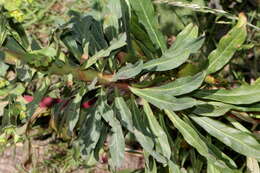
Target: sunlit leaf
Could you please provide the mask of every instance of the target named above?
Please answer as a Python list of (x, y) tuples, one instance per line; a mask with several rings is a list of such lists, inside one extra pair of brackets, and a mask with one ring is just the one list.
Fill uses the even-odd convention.
[(143, 67), (143, 61), (138, 61), (137, 63), (133, 65), (134, 64), (130, 64), (130, 63), (120, 69), (119, 70), (114, 76), (113, 79), (115, 81), (119, 80), (123, 80), (128, 79), (134, 77), (140, 73), (142, 71)]
[(105, 49), (103, 49), (99, 51), (94, 55), (87, 60), (82, 66), (82, 68), (86, 69), (88, 68), (98, 61), (98, 59), (106, 57), (110, 55), (111, 51), (113, 51), (124, 46), (125, 46), (126, 42), (126, 36), (125, 34), (121, 34), (123, 35), (119, 36), (118, 40), (116, 39), (117, 40), (112, 40), (111, 45)]
[(154, 8), (152, 3), (151, 0), (141, 0), (143, 1), (137, 0), (133, 0), (129, 1), (133, 9), (137, 15), (140, 22), (141, 23), (142, 23), (147, 31), (150, 38), (157, 48), (159, 48), (164, 52), (166, 49), (166, 42), (162, 34), (159, 30), (157, 18), (156, 19)]
[(158, 150), (161, 151), (164, 156), (168, 159), (170, 159), (171, 154), (171, 150), (169, 144), (168, 139), (166, 134), (156, 119), (151, 108), (148, 103), (144, 99), (143, 101), (144, 111), (145, 111), (150, 127), (153, 134), (155, 135), (156, 147), (158, 147)]
[(145, 99), (152, 104), (157, 107), (161, 109), (167, 109), (175, 111), (177, 111), (185, 109), (190, 108), (197, 104), (196, 100), (188, 97), (176, 98), (175, 97), (168, 94), (164, 94), (164, 95), (157, 93), (150, 92), (143, 89), (139, 89), (131, 87), (130, 86), (130, 90), (135, 94)]
[(209, 58), (208, 56), (209, 62), (209, 64), (207, 72), (209, 74), (213, 73), (219, 70), (227, 64), (233, 56), (236, 51), (242, 45), (246, 38), (247, 33), (246, 28), (247, 20), (244, 14), (239, 14), (239, 19), (237, 25), (224, 36), (220, 41), (216, 49), (210, 53)]
[(195, 53), (202, 45), (204, 41), (204, 37), (197, 37), (198, 33), (198, 28), (190, 24), (183, 31), (177, 35), (176, 40), (171, 47), (164, 52), (160, 59), (154, 59), (149, 61), (144, 64), (144, 69), (150, 71), (165, 71), (177, 68), (178, 67), (184, 63), (189, 57), (191, 53)]
[(239, 153), (240, 153), (247, 156), (257, 158), (255, 159), (260, 160), (260, 145), (258, 141), (251, 135), (245, 132), (238, 130), (227, 125), (219, 121), (206, 117), (191, 116), (191, 118), (203, 128), (211, 135), (215, 137), (226, 145), (228, 146)]
[(144, 150), (145, 151), (155, 158), (158, 161), (156, 162), (165, 163), (167, 162), (164, 156), (154, 150), (154, 139), (153, 141), (154, 135), (149, 130), (149, 122), (146, 121), (146, 115), (139, 110), (137, 105), (132, 96), (131, 101), (132, 99), (131, 106), (133, 113), (133, 121), (135, 129), (134, 128), (134, 133), (137, 140), (140, 143)]
[(250, 86), (243, 86), (241, 87), (228, 90), (224, 89), (210, 90), (199, 90), (195, 92), (193, 96), (203, 99), (219, 101), (226, 103), (235, 104), (250, 104), (255, 103), (260, 101), (260, 85), (252, 85)]
[(199, 88), (203, 81), (205, 76), (205, 72), (201, 72), (193, 76), (189, 76), (181, 78), (179, 78), (174, 81), (164, 85), (162, 85), (158, 87), (146, 88), (142, 90), (153, 93), (162, 94), (176, 96), (185, 94), (191, 92), (196, 89)]

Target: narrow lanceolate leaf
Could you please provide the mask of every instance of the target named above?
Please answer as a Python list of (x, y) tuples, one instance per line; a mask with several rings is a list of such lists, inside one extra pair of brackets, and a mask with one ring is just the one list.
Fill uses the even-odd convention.
[(109, 140), (109, 147), (111, 156), (113, 163), (116, 167), (120, 167), (124, 159), (124, 155), (125, 145), (124, 137), (123, 133), (122, 128), (119, 121), (118, 120), (115, 115), (116, 115), (111, 107), (107, 104), (107, 100), (104, 94), (105, 94), (102, 90), (101, 94), (100, 101), (99, 99), (97, 110), (104, 120), (111, 126), (112, 130), (111, 129), (112, 133), (111, 137)]
[(153, 134), (155, 135), (156, 139), (155, 138), (157, 145), (155, 146), (159, 148), (158, 149), (169, 161), (171, 154), (171, 149), (169, 145), (168, 139), (166, 134), (156, 119), (152, 111), (152, 110), (149, 105), (144, 99), (143, 101), (144, 111), (145, 111), (150, 127)]
[(188, 124), (186, 123), (181, 119), (173, 112), (169, 110), (165, 110), (165, 112), (168, 117), (174, 125), (180, 132), (183, 136), (186, 141), (187, 142), (192, 146), (197, 149), (198, 152), (202, 155), (206, 157), (208, 157), (208, 153), (206, 144), (201, 139), (194, 129)]
[(170, 48), (163, 54), (161, 58), (155, 59), (149, 61), (144, 64), (144, 69), (150, 71), (165, 71), (174, 69), (178, 67), (184, 63), (185, 62), (186, 62), (192, 52), (196, 52), (194, 51), (197, 50), (201, 47), (203, 42), (204, 42), (204, 38), (203, 37), (199, 37), (199, 38), (190, 39), (187, 43), (183, 43), (183, 45), (179, 47), (174, 47), (174, 46)]
[(109, 142), (109, 146), (111, 157), (113, 162), (116, 167), (121, 167), (124, 160), (124, 151), (125, 147), (123, 131), (121, 126), (119, 126), (121, 124), (118, 124), (118, 126), (117, 127), (112, 129), (112, 134), (111, 138)]
[(250, 86), (244, 86), (237, 88), (229, 90), (224, 89), (210, 90), (199, 90), (196, 92), (195, 92), (193, 96), (198, 98), (211, 100), (220, 101), (225, 103), (236, 104), (250, 104), (255, 103), (260, 101), (260, 85), (252, 85)]
[(143, 61), (139, 61), (135, 64), (134, 65), (130, 63), (126, 65), (126, 66), (122, 68), (114, 75), (113, 80), (115, 81), (119, 80), (123, 80), (128, 79), (134, 77), (140, 73), (142, 71), (143, 67)]
[(247, 105), (243, 106), (233, 106), (233, 110), (237, 110), (243, 112), (260, 112), (260, 103), (256, 103), (256, 104)]
[(228, 156), (224, 153), (209, 140), (197, 130), (196, 129), (196, 128), (192, 123), (190, 119), (186, 116), (184, 116), (184, 121), (192, 127), (197, 133), (200, 137), (205, 143), (207, 145), (208, 149), (207, 149), (210, 156), (208, 159), (209, 163), (210, 163), (216, 166), (222, 170), (222, 172), (229, 171), (230, 169), (233, 170), (238, 167), (237, 166), (236, 163)]
[(103, 49), (98, 52), (93, 56), (88, 59), (82, 66), (83, 69), (87, 69), (88, 68), (92, 65), (96, 63), (100, 58), (103, 58), (109, 56), (111, 52), (126, 45), (126, 35), (124, 34), (122, 34), (119, 38), (118, 40), (112, 40), (111, 44), (108, 48), (104, 49)]
[(213, 119), (206, 117), (191, 116), (192, 119), (197, 123), (211, 135), (215, 137), (226, 145), (228, 146), (237, 152), (249, 157), (252, 157), (256, 158), (259, 162), (260, 158), (260, 145), (259, 143), (254, 137), (247, 133), (231, 127), (223, 123)]
[(5, 40), (7, 35), (7, 25), (8, 23), (4, 15), (1, 15), (0, 18), (0, 47), (1, 47)]
[(189, 93), (195, 90), (200, 87), (200, 86), (204, 80), (206, 74), (205, 72), (201, 72), (193, 76), (189, 76), (177, 79), (176, 80), (165, 85), (163, 85), (159, 87), (147, 88), (143, 89), (144, 91), (148, 91), (152, 93), (164, 94), (168, 95), (167, 94), (174, 96), (177, 96)]
[(106, 14), (104, 18), (104, 24), (103, 28), (106, 35), (109, 40), (113, 40), (112, 39), (117, 37), (119, 30), (119, 20), (122, 16), (122, 8), (121, 3), (118, 2), (118, 0), (110, 0), (109, 2), (108, 0), (107, 8), (108, 6)]
[(190, 23), (183, 31), (177, 35), (176, 40), (172, 46), (167, 50), (163, 53), (162, 57), (158, 59), (154, 59), (149, 61), (144, 64), (144, 68), (145, 70), (154, 71), (164, 71), (173, 69), (178, 67), (186, 61), (191, 53), (195, 53), (202, 45), (204, 41), (204, 37), (197, 37), (198, 33), (198, 27), (191, 24)]
[(168, 109), (174, 111), (178, 111), (193, 107), (193, 106), (197, 104), (196, 100), (188, 97), (180, 98), (175, 98), (175, 97), (168, 94), (164, 94), (164, 95), (156, 93), (150, 92), (151, 91), (146, 91), (143, 89), (139, 89), (131, 87), (130, 88), (130, 89), (133, 93), (142, 98), (143, 98), (155, 106), (161, 109)]
[(123, 98), (124, 97), (116, 96), (115, 100), (115, 104), (116, 108), (119, 113), (120, 114), (118, 114), (122, 123), (129, 131), (133, 132), (134, 130), (133, 122), (132, 118), (132, 114), (131, 114), (130, 110), (127, 105)]
[(226, 113), (232, 109), (232, 105), (227, 104), (219, 102), (206, 102), (205, 104), (197, 105), (193, 112), (195, 114), (203, 116), (214, 117), (222, 116)]
[(101, 135), (101, 132), (103, 128), (104, 124), (101, 119), (101, 115), (100, 114), (96, 109), (94, 106), (86, 116), (87, 118), (84, 123), (82, 128), (80, 130), (78, 142), (79, 142), (83, 156), (89, 156), (90, 153), (95, 149)]
[[(191, 48), (190, 46), (194, 47), (196, 45), (192, 44), (191, 44), (198, 36), (198, 27), (196, 25), (190, 24), (189, 23), (176, 37), (176, 39), (170, 49), (171, 50), (178, 54), (182, 52), (183, 49), (187, 49), (190, 50), (191, 53), (195, 53), (199, 47), (196, 49), (194, 50), (189, 48)], [(167, 55), (167, 53), (163, 54), (166, 55)]]
[(219, 70), (227, 64), (230, 60), (236, 51), (244, 42), (246, 38), (247, 33), (246, 28), (247, 20), (244, 14), (239, 14), (239, 19), (237, 25), (224, 36), (220, 41), (216, 49), (212, 52), (210, 54), (208, 58), (209, 59), (208, 74), (210, 74), (215, 72)]
[(147, 31), (149, 36), (152, 41), (156, 46), (156, 47), (161, 49), (163, 53), (167, 48), (166, 47), (166, 42), (161, 32), (159, 31), (158, 26), (158, 22), (156, 17), (155, 14), (154, 8), (152, 3), (151, 0), (132, 0), (130, 1), (129, 1), (134, 11), (137, 15), (140, 22), (141, 23), (142, 23)]
[(232, 161), (231, 159), (224, 155), (220, 155), (222, 154), (215, 149), (214, 151), (214, 146), (207, 144), (203, 141), (206, 139), (201, 138), (199, 133), (194, 129), (194, 127), (184, 121), (177, 115), (174, 112), (167, 110), (164, 111), (174, 125), (179, 131), (183, 136), (187, 143), (188, 143), (195, 148), (196, 148), (199, 153), (203, 156), (210, 162), (219, 167), (225, 170), (229, 170), (230, 169), (225, 162), (229, 162), (228, 163)]
[(172, 56), (171, 57), (163, 58), (159, 58), (151, 60), (145, 63), (143, 67), (144, 70), (153, 71), (165, 71), (177, 68), (178, 67), (182, 64), (187, 60), (189, 56), (189, 52), (187, 51), (183, 51), (183, 53), (178, 55), (172, 54)]
[(82, 98), (86, 92), (86, 90), (84, 89), (80, 89), (82, 90), (78, 92), (73, 100), (65, 109), (64, 116), (66, 116), (66, 124), (68, 125), (70, 133), (73, 133), (73, 131), (79, 119), (80, 111), (81, 102)]
[(124, 32), (126, 32), (127, 42), (127, 46), (128, 52), (132, 52), (134, 51), (132, 47), (130, 35), (130, 28), (131, 24), (130, 26), (131, 11), (131, 7), (129, 1), (130, 0), (120, 0), (122, 13), (122, 25), (123, 25), (122, 27)]
[(64, 43), (69, 50), (78, 61), (82, 60), (81, 59), (82, 53), (82, 51), (80, 47), (77, 43), (75, 39), (74, 40), (73, 36), (66, 36), (63, 40)]
[(143, 113), (141, 113), (141, 112), (138, 108), (138, 106), (133, 97), (131, 97), (131, 109), (133, 112), (133, 116), (134, 130), (134, 134), (137, 140), (143, 148), (143, 149), (157, 160), (157, 162), (163, 163), (163, 164), (167, 163), (167, 161), (164, 156), (154, 150), (154, 144), (153, 135), (149, 130), (149, 124), (148, 122), (144, 120), (144, 116), (147, 116)]

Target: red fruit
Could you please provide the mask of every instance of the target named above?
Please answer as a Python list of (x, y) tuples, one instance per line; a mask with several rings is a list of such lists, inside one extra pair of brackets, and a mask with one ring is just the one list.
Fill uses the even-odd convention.
[(33, 100), (33, 96), (25, 95), (22, 97), (28, 102), (32, 102)]

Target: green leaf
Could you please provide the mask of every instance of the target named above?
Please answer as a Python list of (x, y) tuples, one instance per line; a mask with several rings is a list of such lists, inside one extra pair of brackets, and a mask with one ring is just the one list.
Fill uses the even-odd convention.
[(255, 157), (259, 162), (260, 158), (260, 145), (259, 143), (254, 137), (247, 133), (231, 127), (223, 123), (213, 119), (206, 117), (191, 116), (192, 119), (197, 123), (211, 135), (215, 137), (226, 145), (228, 146), (237, 152), (250, 157)]
[(154, 143), (153, 138), (154, 138), (153, 134), (151, 134), (149, 126), (149, 124), (146, 120), (144, 116), (146, 116), (145, 114), (140, 112), (136, 103), (133, 96), (131, 98), (131, 107), (133, 112), (132, 116), (133, 115), (134, 130), (134, 134), (137, 140), (143, 148), (144, 150), (145, 151), (155, 158), (158, 162), (163, 163), (167, 163), (166, 159), (161, 154), (154, 151)]
[(244, 42), (246, 38), (247, 34), (246, 27), (247, 22), (246, 18), (244, 14), (240, 14), (239, 19), (237, 25), (233, 28), (221, 39), (216, 49), (210, 53), (209, 58), (208, 56), (209, 62), (207, 73), (209, 74), (214, 73), (224, 67), (230, 60), (234, 54)]
[(142, 90), (148, 92), (166, 95), (169, 94), (167, 95), (177, 96), (189, 93), (195, 90), (200, 87), (200, 86), (204, 80), (206, 72), (201, 72), (193, 76), (189, 76), (181, 78), (176, 79), (176, 80), (165, 85), (163, 85), (158, 87), (146, 88)]
[(155, 59), (149, 61), (144, 64), (144, 68), (145, 70), (154, 71), (165, 71), (177, 68), (178, 67), (184, 63), (189, 57), (191, 53), (195, 53), (202, 45), (204, 41), (204, 37), (198, 37), (197, 39), (198, 31), (198, 27), (191, 24), (190, 23), (183, 31), (177, 35), (176, 40), (172, 46), (169, 49), (164, 52), (161, 58)]
[(247, 133), (252, 135), (250, 131), (241, 124), (234, 118), (232, 118), (229, 116), (226, 117), (226, 118), (233, 126), (239, 130), (240, 130)]
[(0, 96), (13, 95), (17, 95), (17, 96), (22, 94), (25, 90), (24, 85), (23, 87), (22, 83), (17, 83), (13, 85), (9, 85), (8, 87), (4, 88), (0, 88)]
[(157, 167), (156, 162), (153, 158), (149, 157), (149, 154), (145, 153), (144, 152), (145, 162), (145, 173), (157, 173), (157, 169), (158, 171)]
[(239, 88), (236, 88), (228, 90), (224, 89), (210, 90), (199, 90), (194, 93), (193, 96), (202, 99), (206, 99), (210, 100), (219, 101), (226, 103), (235, 104), (251, 104), (260, 101), (260, 85), (252, 85), (250, 86), (243, 86)]
[(103, 90), (102, 89), (100, 100), (99, 99), (98, 111), (102, 117), (112, 128), (112, 134), (110, 139), (109, 140), (109, 147), (111, 156), (113, 163), (116, 167), (120, 167), (124, 159), (125, 144), (123, 132), (122, 128), (120, 123), (115, 116), (115, 114), (113, 110), (107, 103)]
[(242, 107), (243, 106), (239, 106), (228, 104), (223, 103), (219, 102), (207, 102), (200, 104), (196, 106), (192, 113), (203, 116), (213, 117), (217, 117), (225, 115), (225, 114), (231, 110), (236, 110), (244, 112), (259, 112), (260, 110), (260, 104), (255, 104)]
[(24, 82), (30, 82), (32, 79), (36, 71), (35, 69), (31, 68), (26, 64), (20, 64), (22, 65), (17, 65), (16, 67), (17, 77), (18, 79)]
[(69, 35), (70, 36), (66, 36), (63, 40), (64, 43), (69, 50), (76, 59), (80, 62), (81, 58), (83, 53), (81, 48), (80, 47), (77, 43), (73, 36)]
[(174, 162), (170, 160), (168, 163), (169, 171), (169, 173), (181, 173), (181, 171), (178, 165), (174, 163)]
[(157, 145), (156, 146), (156, 151), (157, 149), (169, 160), (171, 156), (171, 149), (169, 145), (168, 139), (166, 134), (156, 119), (152, 111), (152, 110), (149, 105), (144, 99), (143, 101), (144, 111), (145, 111), (151, 130), (151, 131), (155, 136), (156, 137), (155, 140)]
[(190, 55), (193, 51), (194, 48), (195, 50), (199, 49), (204, 41), (204, 40), (201, 36), (200, 38), (192, 39), (192, 41), (188, 42), (188, 45), (184, 45), (186, 44), (184, 43), (183, 47), (178, 48), (179, 50), (173, 46), (166, 51), (162, 56), (161, 58), (155, 59), (149, 61), (144, 64), (144, 69), (150, 71), (165, 71), (174, 69), (186, 62)]
[(206, 139), (198, 133), (194, 127), (190, 125), (181, 119), (174, 112), (167, 110), (164, 111), (174, 125), (180, 132), (183, 136), (187, 143), (188, 143), (192, 146), (197, 149), (197, 150), (202, 156), (206, 157), (207, 160), (217, 166), (225, 170), (230, 170), (229, 165), (233, 165), (231, 166), (234, 167), (233, 161), (223, 153), (220, 151), (213, 145), (209, 143), (207, 143)]
[(94, 149), (95, 149), (101, 135), (101, 134), (104, 124), (101, 119), (101, 115), (100, 114), (97, 110), (97, 107), (93, 107), (85, 116), (87, 117), (81, 129), (80, 130), (78, 141), (80, 147), (81, 153), (84, 157), (89, 157), (89, 156)]
[[(96, 13), (91, 16), (91, 12), (90, 15), (86, 15), (82, 17), (81, 17), (79, 13), (78, 15), (74, 15), (74, 18), (72, 18), (71, 23), (73, 23), (73, 27), (70, 29), (69, 27), (69, 32), (70, 34), (73, 38), (72, 39), (81, 44), (83, 48), (88, 44), (89, 46), (89, 54), (92, 55), (96, 54), (99, 51), (108, 47), (107, 41), (106, 40), (104, 36), (103, 30), (101, 22), (96, 20), (95, 18), (95, 14), (99, 15), (101, 13)], [(72, 36), (70, 32), (70, 31), (72, 31)], [(65, 32), (65, 37), (67, 37), (66, 34)]]
[(41, 66), (49, 66), (50, 62), (53, 60), (57, 53), (57, 52), (54, 48), (50, 47), (45, 47), (47, 48), (43, 48), (38, 50), (29, 51), (31, 52), (25, 54), (24, 57), (28, 62), (28, 63), (32, 64), (36, 64), (38, 61), (40, 67)]
[(126, 45), (126, 36), (125, 34), (121, 34), (119, 37), (119, 39), (113, 40), (112, 40), (111, 44), (108, 48), (104, 49), (101, 50), (87, 60), (82, 66), (83, 69), (87, 69), (88, 68), (94, 64), (101, 58), (103, 58), (109, 56), (111, 52)]
[(187, 51), (183, 51), (183, 53), (181, 54), (176, 55), (174, 54), (173, 53), (171, 57), (153, 59), (145, 63), (144, 64), (143, 68), (144, 70), (153, 71), (165, 71), (174, 69), (178, 67), (182, 64), (187, 60), (189, 56), (189, 52)]
[(12, 31), (12, 35), (19, 43), (25, 50), (28, 50), (29, 46), (29, 42), (28, 37), (26, 34), (25, 29), (24, 29), (22, 24), (18, 22), (9, 22), (9, 26), (11, 27)]
[(153, 5), (151, 1), (152, 0), (141, 0), (143, 1), (137, 0), (131, 0), (130, 3), (140, 22), (141, 23), (142, 23), (147, 31), (149, 36), (152, 41), (156, 46), (156, 48), (160, 48), (163, 53), (166, 49), (166, 42), (162, 34), (159, 30), (157, 18), (155, 15), (155, 13)]
[(222, 173), (220, 169), (219, 171), (219, 168), (214, 165), (210, 163), (208, 163), (207, 166), (207, 173)]
[(124, 137), (122, 129), (119, 123), (118, 126), (113, 128), (112, 130), (112, 134), (111, 138), (109, 142), (109, 147), (111, 156), (113, 163), (116, 167), (121, 167), (124, 160), (124, 152), (125, 148)]
[(131, 40), (130, 27), (131, 27), (130, 23), (131, 13), (131, 8), (129, 0), (120, 0), (122, 13), (122, 25), (123, 25), (122, 27), (124, 32), (126, 32), (127, 41), (127, 45), (128, 53), (129, 51), (132, 55), (133, 54), (133, 50), (134, 51), (132, 47)]
[(104, 28), (104, 32), (109, 40), (109, 41), (113, 39), (113, 38), (117, 38), (119, 31), (119, 19), (122, 18), (122, 10), (121, 3), (116, 0), (109, 0), (107, 6), (107, 12), (105, 12), (103, 27)]
[(82, 88), (76, 95), (72, 102), (67, 106), (66, 107), (64, 112), (64, 116), (65, 116), (67, 121), (66, 123), (71, 134), (73, 134), (73, 131), (76, 126), (77, 123), (79, 119), (81, 104), (82, 97), (85, 95), (86, 91), (86, 89)]
[(9, 67), (8, 65), (4, 63), (1, 56), (2, 52), (0, 52), (0, 76), (3, 77), (5, 76), (7, 71)]
[(198, 27), (195, 25), (191, 23), (185, 27), (176, 37), (176, 39), (170, 49), (178, 54), (181, 54), (183, 49), (187, 49), (188, 50), (192, 53), (196, 53), (196, 51), (202, 46), (198, 44), (194, 44), (194, 41), (197, 39), (198, 35)]
[(8, 21), (6, 19), (4, 15), (1, 15), (0, 18), (0, 48), (2, 46), (5, 40), (7, 35), (7, 30), (8, 32), (7, 27)]
[(191, 98), (187, 97), (180, 98), (176, 98), (168, 94), (164, 94), (164, 95), (147, 91), (143, 89), (139, 89), (131, 87), (130, 86), (130, 90), (135, 94), (140, 97), (145, 99), (152, 104), (157, 107), (161, 109), (167, 109), (175, 111), (183, 110), (189, 108), (190, 108), (197, 104), (197, 101)]
[(132, 41), (134, 40), (139, 46), (148, 58), (151, 59), (157, 54), (157, 50), (156, 50), (155, 46), (151, 40), (148, 34), (142, 26), (142, 25), (139, 24), (138, 19), (136, 15), (132, 15), (131, 19), (130, 28), (131, 33), (133, 38)]
[(118, 112), (119, 112), (118, 115), (119, 116), (121, 121), (123, 125), (124, 126), (131, 132), (132, 132), (134, 131), (134, 127), (132, 118), (132, 114), (131, 114), (130, 110), (127, 105), (123, 98), (124, 97), (120, 97), (117, 93), (117, 96), (115, 98), (115, 106)]
[(232, 106), (232, 105), (225, 104), (220, 102), (207, 102), (207, 103), (199, 105), (197, 105), (195, 110), (192, 112), (195, 114), (203, 116), (213, 117), (217, 117), (225, 115), (225, 113), (226, 113), (231, 110)]
[(33, 96), (33, 101), (27, 104), (27, 112), (29, 117), (31, 117), (34, 113), (35, 111), (38, 107), (40, 102), (46, 94), (49, 88), (51, 83), (50, 79), (46, 78), (44, 78), (42, 84), (36, 91)]
[(143, 65), (143, 61), (141, 61), (143, 60), (139, 61), (135, 64), (134, 65), (130, 63), (123, 67), (113, 76), (113, 80), (115, 81), (119, 80), (123, 80), (135, 77), (137, 75), (142, 71)]
[(235, 170), (233, 169), (238, 167), (237, 166), (235, 162), (228, 156), (224, 153), (217, 147), (213, 144), (212, 144), (211, 140), (210, 140), (200, 133), (192, 123), (188, 117), (186, 116), (184, 116), (184, 121), (190, 125), (197, 133), (203, 141), (204, 141), (208, 148), (208, 151), (210, 155), (209, 160), (208, 158), (209, 163), (211, 163), (215, 166), (224, 171), (229, 171), (230, 169)]
[(256, 103), (256, 104), (247, 105), (243, 106), (233, 106), (233, 109), (236, 110), (243, 112), (260, 112), (260, 103)]
[(168, 117), (174, 125), (180, 132), (183, 136), (187, 143), (188, 143), (195, 148), (196, 148), (199, 153), (207, 158), (209, 156), (208, 153), (208, 149), (206, 145), (202, 139), (201, 141), (201, 139), (197, 133), (190, 125), (186, 123), (182, 120), (180, 119), (178, 115), (177, 115), (173, 112), (169, 110), (165, 110), (165, 112)]

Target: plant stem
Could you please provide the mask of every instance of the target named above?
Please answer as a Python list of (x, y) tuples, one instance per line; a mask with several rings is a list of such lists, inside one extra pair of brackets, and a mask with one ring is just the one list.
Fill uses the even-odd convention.
[[(51, 75), (54, 74), (59, 75), (63, 75), (72, 74), (75, 79), (87, 82), (90, 82), (97, 78), (99, 84), (108, 85), (106, 86), (111, 86), (125, 90), (129, 90), (129, 85), (128, 83), (114, 82), (113, 80), (113, 76), (114, 75), (110, 74), (101, 73), (97, 71), (91, 69), (83, 70), (79, 67), (66, 64), (59, 66), (53, 62), (49, 68), (44, 71), (47, 71), (47, 73)], [(6, 48), (1, 48), (2, 51), (5, 52), (5, 57), (4, 62), (8, 64), (15, 65), (21, 61), (24, 63), (28, 63), (24, 56), (17, 52), (12, 51)], [(36, 70), (43, 71), (43, 69), (39, 68)]]

